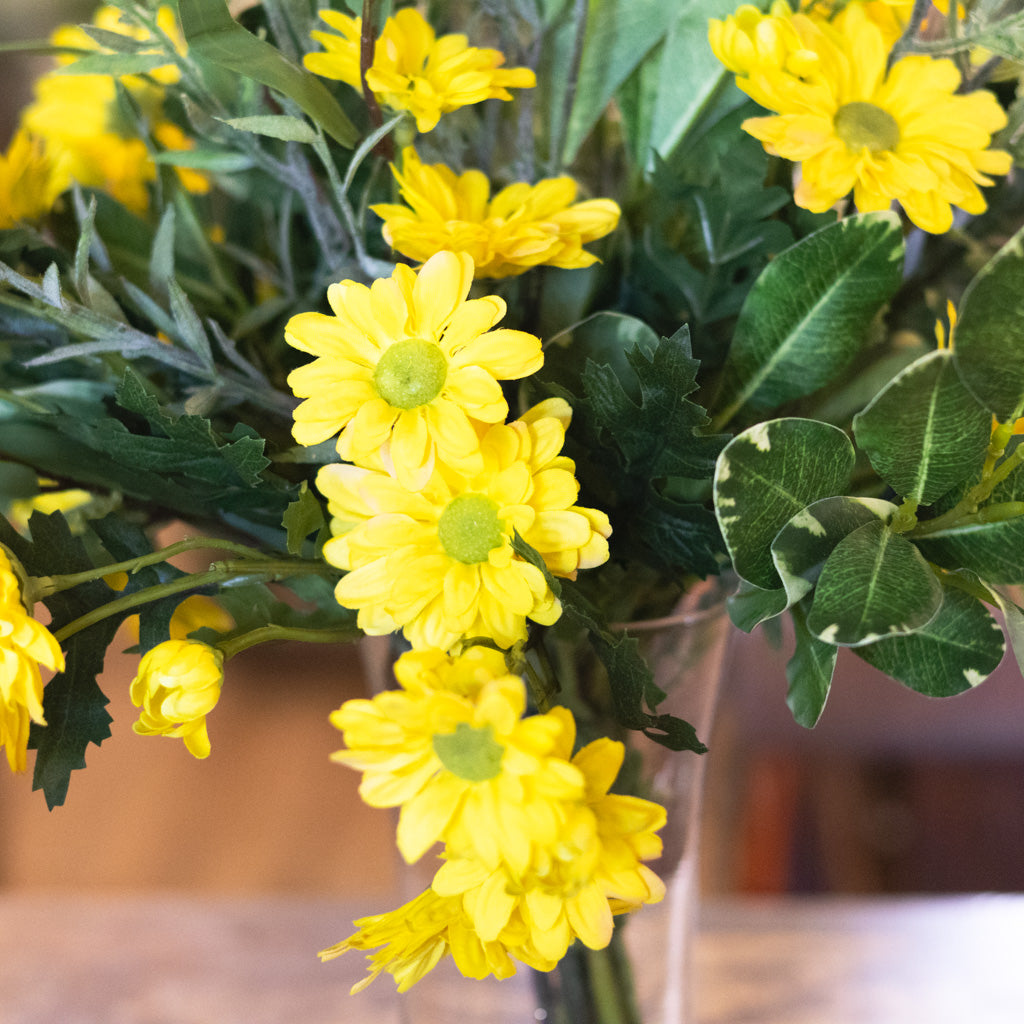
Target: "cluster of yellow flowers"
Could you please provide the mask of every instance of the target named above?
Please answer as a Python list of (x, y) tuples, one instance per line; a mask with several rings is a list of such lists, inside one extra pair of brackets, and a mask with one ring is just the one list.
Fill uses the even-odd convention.
[(326, 960), (352, 949), (369, 950), (370, 973), (356, 991), (383, 971), (391, 972), (404, 992), (449, 952), (464, 976), (505, 978), (516, 972), (511, 957), (542, 971), (552, 970), (576, 938), (592, 949), (604, 948), (612, 938), (613, 915), (661, 900), (665, 890), (659, 878), (641, 862), (660, 854), (665, 809), (645, 799), (608, 793), (623, 759), (623, 745), (603, 737), (572, 755), (576, 723), (566, 707), (523, 718), (527, 698), (522, 678), (508, 673), (501, 652), (477, 646), (453, 657), (434, 649), (405, 653), (394, 666), (401, 688), (366, 700), (350, 700), (331, 717), (347, 744), (333, 759), (364, 772), (359, 794), (371, 806), (400, 808), (397, 843), (407, 861), (416, 861), (437, 841), (444, 842), (443, 860), (428, 890), (397, 910), (359, 920), (357, 933), (320, 954)]
[(913, 223), (930, 233), (943, 233), (952, 226), (954, 206), (976, 215), (987, 208), (979, 186), (994, 183), (988, 175), (1009, 173), (1011, 154), (989, 148), (993, 134), (1007, 125), (1006, 115), (993, 94), (983, 89), (961, 94), (962, 77), (954, 61), (917, 54), (889, 58), (911, 11), (912, 3), (852, 2), (840, 6), (807, 1), (797, 13), (783, 0), (775, 0), (767, 14), (747, 3), (725, 21), (711, 20), (709, 38), (714, 53), (736, 76), (737, 86), (775, 115), (747, 119), (742, 126), (772, 153), (802, 165), (794, 201), (813, 212), (824, 212), (852, 192), (859, 211), (886, 210), (897, 200)]

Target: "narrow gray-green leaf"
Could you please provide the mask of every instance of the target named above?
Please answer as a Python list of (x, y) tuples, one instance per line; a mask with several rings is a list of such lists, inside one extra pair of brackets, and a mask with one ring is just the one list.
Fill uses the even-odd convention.
[(813, 502), (845, 491), (854, 462), (854, 449), (845, 432), (831, 425), (808, 419), (783, 418), (756, 425), (734, 438), (718, 456), (714, 479), (715, 512), (737, 574), (764, 590), (775, 590), (783, 585), (773, 563), (770, 546), (779, 530), (796, 514)]
[(791, 612), (794, 625), (795, 649), (786, 667), (788, 686), (786, 702), (796, 722), (806, 728), (813, 728), (819, 719), (827, 701), (838, 653), (838, 648), (815, 637), (807, 628), (805, 613), (801, 606), (795, 605)]
[(1024, 347), (1024, 229), (1020, 229), (979, 272), (968, 286), (961, 300), (953, 351), (956, 367), (966, 385), (979, 401), (1003, 422), (1019, 414), (1024, 398), (1024, 361), (1020, 358)]
[(58, 309), (63, 309), (64, 305), (61, 293), (60, 275), (56, 262), (51, 262), (44, 274), (42, 281), (42, 288), (43, 296), (48, 304)]
[(794, 515), (782, 528), (771, 543), (772, 558), (786, 591), (789, 605), (799, 601), (812, 589), (826, 560), (838, 543), (852, 531), (867, 523), (879, 520), (887, 522), (897, 507), (889, 502), (877, 499), (841, 496), (832, 496), (814, 502)]
[(342, 146), (350, 149), (358, 140), (358, 132), (323, 83), (309, 72), (288, 60), (273, 46), (251, 34), (232, 18), (224, 0), (179, 0), (179, 12), (183, 32), (192, 52), (213, 63), (243, 75), (278, 91), (292, 100)]
[(75, 289), (84, 304), (92, 306), (90, 291), (89, 259), (94, 237), (94, 227), (96, 208), (96, 197), (92, 196), (88, 206), (80, 216), (80, 231), (75, 250), (73, 269), (73, 278)]
[(113, 54), (95, 53), (75, 60), (56, 69), (51, 73), (62, 75), (107, 75), (115, 77), (145, 73), (169, 63), (167, 54)]
[(174, 276), (175, 262), (174, 250), (175, 244), (175, 207), (169, 204), (163, 213), (151, 247), (149, 271), (150, 282), (154, 290), (164, 294)]
[(900, 495), (928, 506), (969, 477), (977, 474), (983, 464), (991, 432), (991, 414), (979, 404), (958, 376), (949, 349), (930, 352), (899, 373), (852, 422), (855, 438), (882, 479)]
[(185, 345), (199, 356), (204, 366), (213, 367), (213, 359), (209, 340), (202, 322), (188, 298), (174, 278), (167, 281), (171, 312), (178, 328), (178, 336)]
[(821, 569), (807, 623), (811, 632), (824, 642), (846, 646), (858, 646), (889, 636), (902, 635), (921, 628), (937, 613), (942, 602), (941, 584), (915, 545), (902, 536), (891, 532), (885, 523), (876, 520), (856, 529), (837, 544)]
[(152, 160), (156, 163), (226, 174), (236, 173), (250, 169), (255, 165), (253, 159), (245, 154), (231, 151), (204, 149), (194, 150), (170, 150), (152, 154)]
[(284, 140), (310, 144), (317, 139), (316, 133), (309, 124), (299, 118), (286, 115), (259, 115), (226, 119), (217, 119), (237, 130)]
[(760, 275), (747, 296), (739, 316), (724, 370), (716, 424), (727, 422), (742, 406), (765, 410), (813, 392), (838, 378), (862, 346), (874, 316), (898, 288), (902, 272), (903, 244), (898, 217), (891, 213), (871, 213), (850, 217), (815, 232), (778, 255)]
[(979, 684), (998, 666), (1005, 652), (1005, 640), (1001, 627), (981, 602), (961, 589), (952, 586), (945, 588), (943, 603), (937, 615), (927, 624), (910, 635), (888, 638), (856, 649), (856, 653), (871, 665), (916, 691), (932, 697), (946, 697), (961, 693)]

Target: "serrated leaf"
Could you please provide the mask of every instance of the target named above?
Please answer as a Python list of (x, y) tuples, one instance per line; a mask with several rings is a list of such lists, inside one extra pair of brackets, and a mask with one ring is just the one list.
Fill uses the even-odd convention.
[(811, 591), (826, 560), (840, 541), (855, 529), (877, 519), (887, 523), (897, 508), (892, 503), (876, 499), (840, 496), (833, 496), (812, 503), (792, 517), (782, 528), (771, 543), (771, 551), (773, 560), (786, 592), (789, 604), (794, 604)]
[(697, 389), (696, 377), (700, 362), (692, 357), (688, 329), (685, 325), (670, 338), (662, 338), (650, 354), (638, 347), (625, 351), (625, 357), (639, 390), (639, 400), (632, 398), (614, 368), (588, 361), (582, 377), (584, 392), (599, 427), (622, 453), (627, 471), (645, 479), (673, 476), (701, 479), (708, 475), (725, 440), (724, 435), (709, 436), (698, 433), (709, 421), (704, 409), (685, 397)]
[(748, 634), (758, 625), (780, 614), (788, 605), (786, 591), (782, 588), (767, 590), (741, 579), (737, 591), (727, 599), (726, 608), (730, 619), (735, 626)]
[(956, 371), (949, 349), (928, 353), (898, 374), (852, 422), (857, 444), (864, 450), (876, 471), (897, 494), (924, 505), (930, 505), (981, 468), (991, 433), (991, 416), (966, 389)]
[(714, 476), (714, 509), (737, 574), (764, 590), (775, 590), (783, 585), (773, 563), (770, 546), (779, 530), (795, 515), (814, 501), (842, 493), (847, 487), (855, 456), (853, 447), (845, 433), (832, 425), (806, 419), (782, 418), (755, 425), (734, 438), (719, 455)]
[(777, 256), (758, 277), (741, 309), (723, 373), (723, 381), (718, 403), (723, 410), (716, 421), (725, 422), (744, 406), (763, 411), (812, 393), (838, 378), (860, 349), (874, 316), (901, 284), (903, 249), (899, 220), (893, 213), (870, 213), (849, 217), (814, 232)]
[(953, 355), (956, 367), (964, 383), (982, 405), (1003, 421), (1019, 415), (1024, 404), (1024, 362), (1020, 357), (1024, 340), (1024, 287), (1024, 229), (1020, 229), (981, 270), (969, 284), (962, 297), (955, 332)]
[(276, 90), (291, 99), (316, 123), (341, 146), (350, 148), (358, 141), (358, 132), (322, 82), (309, 72), (288, 60), (273, 46), (251, 34), (232, 18), (224, 0), (179, 0), (179, 14), (183, 33), (191, 52), (219, 66), (238, 73)]
[(306, 539), (311, 534), (320, 530), (325, 524), (323, 509), (319, 501), (304, 480), (300, 485), (298, 498), (289, 504), (284, 514), (283, 523), (286, 533), (288, 552), (295, 555), (301, 555)]
[(822, 714), (829, 694), (838, 654), (838, 647), (821, 641), (808, 630), (803, 608), (798, 605), (792, 608), (791, 615), (794, 625), (795, 649), (786, 666), (788, 686), (786, 701), (795, 721), (806, 728), (813, 728)]
[(226, 119), (218, 118), (223, 123), (239, 131), (271, 137), (286, 141), (292, 141), (309, 144), (316, 142), (317, 134), (304, 120), (288, 115), (259, 115)]
[(942, 587), (931, 568), (914, 545), (903, 536), (892, 533), (884, 522), (876, 520), (854, 530), (837, 544), (821, 569), (807, 621), (808, 629), (823, 642), (845, 646), (859, 646), (886, 637), (910, 633), (921, 628), (935, 616), (942, 602)]
[(652, 491), (647, 500), (633, 515), (629, 525), (636, 538), (653, 552), (665, 567), (678, 567), (705, 577), (721, 570), (722, 536), (714, 515), (705, 505), (691, 502), (683, 503)]
[(916, 691), (931, 697), (953, 696), (978, 685), (998, 666), (1005, 652), (1005, 640), (999, 624), (979, 600), (955, 586), (946, 586), (941, 608), (932, 620), (911, 635), (888, 638), (856, 649), (856, 653), (870, 664)]

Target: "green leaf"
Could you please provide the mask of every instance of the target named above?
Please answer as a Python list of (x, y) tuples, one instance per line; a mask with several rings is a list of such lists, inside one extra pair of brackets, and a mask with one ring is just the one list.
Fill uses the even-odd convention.
[(115, 77), (145, 73), (169, 63), (167, 55), (162, 53), (112, 54), (97, 53), (77, 59), (56, 69), (51, 73), (61, 75), (106, 75)]
[(735, 626), (748, 634), (759, 624), (778, 615), (785, 610), (788, 604), (786, 591), (781, 588), (767, 590), (741, 579), (737, 591), (727, 599), (726, 605), (729, 618)]
[(847, 487), (854, 462), (854, 449), (845, 433), (835, 426), (808, 419), (782, 418), (759, 424), (736, 436), (719, 455), (714, 476), (714, 509), (737, 574), (764, 590), (776, 590), (783, 584), (773, 562), (770, 546), (779, 530), (795, 515), (816, 500), (840, 494)]
[(786, 674), (789, 686), (786, 701), (795, 721), (806, 728), (813, 728), (822, 714), (829, 694), (838, 654), (838, 647), (821, 641), (808, 630), (802, 606), (798, 605), (791, 609), (796, 644), (794, 652), (786, 666)]
[(931, 621), (910, 635), (888, 638), (857, 648), (856, 653), (871, 665), (920, 693), (933, 697), (953, 696), (978, 685), (998, 666), (1005, 652), (1005, 641), (1000, 625), (979, 600), (955, 586), (947, 586), (940, 610)]
[(310, 144), (316, 141), (318, 135), (307, 123), (299, 118), (286, 115), (260, 115), (226, 119), (216, 118), (224, 123), (237, 130), (284, 140)]
[(198, 148), (194, 150), (169, 150), (151, 154), (151, 159), (156, 163), (208, 171), (212, 173), (233, 174), (250, 169), (254, 166), (253, 158), (243, 153), (232, 151)]
[(290, 554), (301, 555), (307, 536), (320, 530), (325, 524), (324, 514), (320, 503), (306, 481), (302, 481), (297, 499), (289, 504), (284, 514), (283, 525), (286, 531), (287, 550)]
[(853, 420), (854, 437), (881, 478), (901, 496), (928, 506), (980, 469), (984, 460), (991, 432), (991, 417), (961, 382), (949, 350), (939, 350), (922, 357), (905, 369)]
[(953, 352), (956, 368), (967, 387), (981, 404), (1003, 421), (1020, 416), (1024, 400), (1024, 361), (1020, 357), (1024, 340), (1024, 286), (1024, 229), (1020, 229), (981, 270), (968, 286), (961, 301), (955, 332)]
[(785, 588), (789, 605), (795, 604), (811, 591), (819, 576), (823, 565), (838, 543), (854, 530), (867, 523), (879, 520), (887, 523), (897, 507), (890, 502), (867, 498), (832, 496), (812, 503), (793, 516), (782, 528), (771, 543), (773, 561)]
[(291, 99), (316, 123), (342, 146), (350, 149), (358, 139), (358, 132), (321, 81), (303, 68), (288, 60), (270, 44), (253, 36), (231, 17), (224, 0), (179, 0), (179, 12), (183, 33), (192, 53), (222, 67), (236, 72), (276, 90)]
[(703, 576), (715, 574), (721, 570), (722, 537), (714, 514), (703, 504), (692, 502), (678, 502), (652, 489), (647, 493), (647, 499), (631, 516), (629, 526), (635, 537), (649, 549), (664, 567), (676, 567)]
[(813, 392), (838, 378), (860, 349), (875, 315), (901, 283), (903, 247), (898, 217), (891, 213), (870, 213), (847, 218), (814, 232), (776, 257), (759, 276), (742, 307), (724, 369), (718, 422), (728, 421), (740, 408), (769, 409)]
[(808, 629), (823, 642), (847, 646), (860, 646), (888, 636), (906, 634), (921, 628), (933, 618), (942, 603), (942, 587), (934, 573), (916, 547), (903, 536), (892, 533), (884, 522), (875, 520), (856, 529), (838, 543), (821, 569), (807, 621)]
[(1009, 596), (997, 590), (992, 590), (1002, 612), (1009, 641), (1020, 671), (1024, 676), (1024, 610)]
[(151, 286), (160, 293), (166, 293), (170, 284), (174, 277), (175, 263), (174, 249), (175, 245), (175, 207), (169, 204), (162, 214), (158, 228), (154, 236), (150, 254), (149, 269), (149, 278)]

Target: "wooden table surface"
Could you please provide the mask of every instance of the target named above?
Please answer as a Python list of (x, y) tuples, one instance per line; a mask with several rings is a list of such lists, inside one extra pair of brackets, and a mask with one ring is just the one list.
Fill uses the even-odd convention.
[[(363, 963), (355, 953), (321, 966), (314, 952), (348, 933), (351, 915), (371, 908), (291, 899), (195, 899), (179, 896), (83, 896), (14, 892), (0, 895), (0, 1023), (13, 1024), (400, 1024), (403, 1018), (389, 978), (381, 978), (360, 996), (348, 996), (349, 986), (362, 975)], [(711, 902), (703, 908), (697, 959), (699, 1024), (1020, 1024), (1024, 1019), (1024, 896), (970, 896), (895, 900), (802, 899)], [(472, 1006), (480, 984), (440, 974), (433, 990), (447, 992), (455, 1009), (436, 1018), (484, 1024)], [(502, 983), (512, 1003), (523, 998), (522, 1024), (532, 1022), (523, 980)]]

